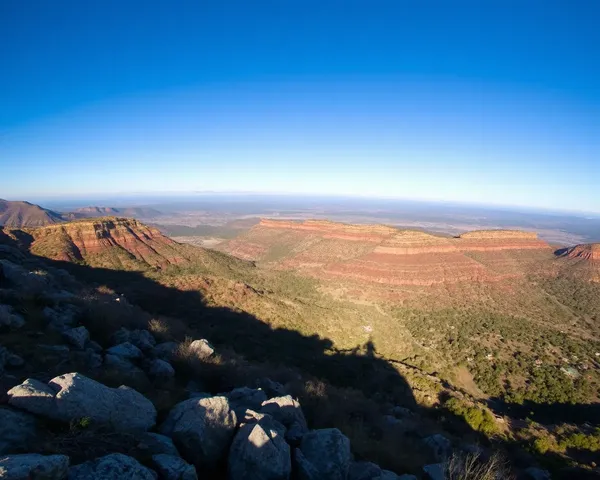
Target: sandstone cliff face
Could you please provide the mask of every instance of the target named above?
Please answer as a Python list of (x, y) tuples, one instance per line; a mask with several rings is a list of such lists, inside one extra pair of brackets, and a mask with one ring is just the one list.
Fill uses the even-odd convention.
[(600, 242), (595, 244), (585, 244), (577, 245), (573, 247), (560, 251), (559, 255), (563, 257), (575, 259), (580, 259), (589, 261), (594, 262), (600, 262)]
[(30, 230), (33, 240), (31, 247), (32, 253), (54, 259), (69, 261), (84, 261), (90, 265), (120, 268), (124, 266), (142, 266), (163, 267), (167, 265), (180, 263), (185, 260), (176, 242), (161, 234), (157, 229), (149, 227), (133, 219), (106, 217), (108, 218), (91, 219), (44, 227)]
[(457, 237), (446, 237), (413, 230), (401, 230), (387, 226), (373, 225), (348, 225), (325, 221), (310, 221), (300, 222), (269, 220), (262, 220), (259, 224), (243, 235), (225, 244), (224, 251), (244, 259), (263, 261), (280, 268), (299, 270), (317, 277), (329, 279), (345, 279), (389, 285), (431, 285), (440, 283), (470, 281), (493, 281), (522, 276), (527, 273), (527, 265), (540, 256), (551, 258), (551, 249), (547, 243), (538, 239), (536, 233), (507, 230), (494, 230), (470, 232)]

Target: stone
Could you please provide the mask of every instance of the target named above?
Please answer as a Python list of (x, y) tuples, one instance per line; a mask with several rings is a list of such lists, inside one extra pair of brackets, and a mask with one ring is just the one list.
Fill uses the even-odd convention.
[(333, 480), (345, 480), (348, 475), (351, 459), (350, 443), (347, 437), (342, 434), (338, 429), (331, 428), (310, 431), (303, 436), (300, 447), (304, 462), (310, 464), (312, 468), (305, 465), (304, 469), (318, 472), (320, 478), (325, 478)]
[(64, 455), (48, 455), (48, 456), (37, 454), (22, 454), (20, 455), (12, 455), (0, 457), (0, 478), (8, 480), (58, 480), (66, 478), (69, 465), (69, 458)]
[(186, 462), (178, 456), (163, 454), (152, 455), (152, 462), (161, 479), (168, 480), (197, 480), (197, 475), (195, 467)]
[(189, 352), (194, 354), (198, 359), (205, 359), (211, 357), (215, 351), (211, 344), (205, 339), (194, 340), (194, 341), (190, 343), (189, 347)]
[(349, 466), (348, 480), (372, 480), (380, 477), (382, 473), (382, 469), (377, 465), (371, 462), (361, 461), (351, 463), (350, 468)]
[(141, 350), (130, 342), (125, 342), (107, 349), (107, 354), (113, 355), (132, 360), (142, 358), (143, 354)]
[(416, 476), (408, 474), (404, 474), (396, 477), (399, 480), (418, 480)]
[(102, 366), (102, 355), (95, 352), (90, 348), (86, 348), (83, 352), (79, 350), (71, 353), (71, 361), (81, 366), (87, 370), (96, 370)]
[(152, 350), (156, 344), (156, 341), (154, 337), (148, 330), (141, 329), (139, 330), (134, 330), (130, 332), (129, 341), (144, 352), (148, 352)]
[(443, 463), (438, 463), (436, 464), (432, 464), (424, 466), (423, 470), (425, 474), (425, 478), (431, 480), (446, 480), (446, 477)]
[(288, 393), (283, 385), (268, 378), (263, 378), (258, 382), (258, 386), (266, 393), (269, 398), (286, 396)]
[(26, 379), (23, 383), (14, 387), (7, 392), (9, 400), (9, 404), (15, 407), (20, 408), (34, 414), (45, 416), (54, 412), (54, 401), (55, 391), (47, 385), (35, 379)]
[(24, 366), (25, 362), (23, 358), (15, 354), (8, 354), (7, 358), (6, 359), (6, 365), (10, 367), (17, 368)]
[(175, 342), (164, 342), (155, 346), (153, 351), (155, 356), (158, 358), (166, 360), (171, 360), (174, 356), (174, 355), (178, 348), (178, 344)]
[(264, 391), (260, 389), (253, 389), (246, 387), (239, 387), (224, 395), (229, 399), (231, 407), (234, 409), (238, 418), (243, 417), (246, 409), (254, 410), (255, 411), (260, 409), (263, 403), (267, 401), (267, 397)]
[(161, 425), (160, 433), (172, 437), (177, 447), (184, 457), (200, 468), (212, 468), (224, 458), (234, 435), (237, 422), (235, 412), (231, 409), (228, 399), (222, 396), (204, 398), (192, 398), (179, 403), (170, 411), (165, 422)]
[(434, 434), (423, 439), (424, 444), (428, 446), (431, 450), (433, 454), (436, 461), (443, 461), (451, 454), (452, 450), (452, 446), (450, 441), (444, 436), (440, 434)]
[(0, 345), (0, 376), (4, 371), (5, 366), (7, 363), (9, 355), (9, 351), (4, 347)]
[(14, 453), (20, 451), (26, 451), (32, 440), (34, 440), (36, 435), (36, 420), (32, 415), (5, 407), (0, 407), (0, 454)]
[(54, 345), (38, 344), (37, 347), (41, 350), (59, 355), (67, 355), (70, 351), (69, 347), (65, 345)]
[(73, 327), (76, 317), (78, 314), (78, 309), (73, 305), (67, 304), (57, 309), (54, 309), (49, 307), (45, 307), (42, 313), (47, 321), (47, 325), (49, 329), (59, 332), (63, 332)]
[(546, 470), (534, 467), (530, 467), (525, 470), (525, 472), (526, 476), (532, 480), (551, 480), (551, 476), (549, 472)]
[(241, 426), (236, 434), (229, 453), (228, 462), (228, 477), (232, 480), (287, 480), (291, 474), (291, 461), (290, 448), (271, 416), (265, 415), (255, 423), (246, 423)]
[(138, 446), (139, 450), (150, 455), (150, 456), (155, 455), (162, 454), (179, 456), (179, 453), (171, 438), (164, 435), (150, 432), (146, 432), (141, 437)]
[(409, 418), (414, 416), (414, 415), (413, 411), (405, 407), (399, 406), (395, 406), (391, 409), (390, 413), (394, 416), (398, 418)]
[(103, 347), (95, 341), (92, 340), (88, 342), (87, 347), (88, 348), (92, 350), (96, 353), (102, 353), (103, 351)]
[(156, 416), (156, 410), (150, 401), (138, 392), (128, 387), (111, 388), (84, 376), (78, 373), (70, 373), (53, 378), (47, 385), (38, 381), (30, 379), (8, 391), (9, 404), (36, 414), (55, 420), (67, 422), (83, 418), (87, 418), (94, 423), (108, 426), (116, 431), (146, 431), (155, 424)]
[(130, 338), (131, 332), (127, 329), (123, 327), (122, 327), (114, 333), (111, 337), (111, 339), (112, 345), (116, 345), (121, 344), (126, 342), (130, 342)]
[(7, 305), (0, 305), (0, 328), (15, 329), (21, 328), (25, 323), (25, 319), (20, 315), (16, 314), (11, 306)]
[(174, 377), (175, 371), (173, 367), (167, 362), (163, 360), (159, 359), (155, 359), (150, 362), (148, 372), (151, 377), (158, 379), (166, 380)]
[(296, 478), (299, 480), (321, 480), (322, 478), (320, 473), (314, 465), (309, 461), (308, 461), (299, 448), (296, 448), (294, 452), (294, 462), (296, 474)]
[(83, 349), (90, 336), (88, 331), (86, 327), (80, 326), (81, 327), (73, 328), (69, 329), (62, 332), (63, 338), (70, 344), (79, 349)]
[(307, 424), (299, 403), (289, 395), (282, 397), (275, 397), (263, 402), (263, 403), (259, 412), (268, 414), (284, 425), (289, 430), (293, 430), (296, 436), (300, 434), (300, 436), (308, 430)]
[(132, 457), (118, 453), (114, 453), (70, 468), (68, 474), (69, 480), (118, 480), (122, 479), (135, 480), (156, 480), (157, 476), (155, 472), (145, 467)]

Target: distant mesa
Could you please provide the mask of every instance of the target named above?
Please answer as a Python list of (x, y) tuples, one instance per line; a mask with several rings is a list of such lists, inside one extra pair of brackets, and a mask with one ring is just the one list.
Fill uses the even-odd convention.
[(596, 262), (600, 262), (600, 243), (596, 243), (592, 244), (582, 244), (574, 246), (569, 248), (561, 249), (556, 251), (557, 256), (565, 258), (578, 259)]
[(28, 202), (22, 201), (9, 201), (0, 199), (0, 226), (4, 226), (17, 228), (24, 227), (35, 227), (62, 222), (64, 218), (58, 213)]
[(301, 271), (317, 278), (347, 280), (362, 283), (366, 282), (385, 285), (418, 285), (422, 286), (463, 281), (492, 281), (525, 276), (529, 271), (529, 267), (538, 260), (552, 260), (552, 250), (546, 242), (539, 239), (536, 233), (511, 230), (484, 230), (465, 233), (457, 237), (438, 235), (416, 230), (404, 230), (382, 225), (349, 225), (335, 222), (314, 220), (298, 221), (261, 219), (260, 223), (244, 234), (219, 246), (221, 250), (243, 259), (273, 264), (277, 268)]

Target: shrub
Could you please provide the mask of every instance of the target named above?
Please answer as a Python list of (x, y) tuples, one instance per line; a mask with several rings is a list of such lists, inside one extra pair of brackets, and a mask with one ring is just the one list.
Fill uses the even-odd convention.
[(444, 463), (444, 471), (446, 480), (498, 480), (496, 479), (510, 480), (515, 477), (510, 473), (507, 462), (497, 454), (493, 454), (489, 459), (485, 460), (478, 454), (459, 454), (455, 453)]
[(457, 398), (453, 397), (446, 401), (444, 405), (448, 410), (458, 416), (462, 417), (469, 426), (473, 429), (481, 432), (489, 436), (496, 434), (498, 430), (495, 420), (492, 414), (486, 409), (475, 406), (468, 405)]

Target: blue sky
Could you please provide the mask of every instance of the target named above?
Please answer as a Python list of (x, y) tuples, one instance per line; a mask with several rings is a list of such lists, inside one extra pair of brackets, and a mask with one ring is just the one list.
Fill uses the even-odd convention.
[(600, 3), (595, 1), (511, 0), (337, 1), (234, 1), (180, 2), (3, 0), (0, 11), (0, 197), (15, 199), (61, 196), (139, 192), (236, 191), (363, 195), (525, 206), (600, 212), (600, 63), (598, 59)]

